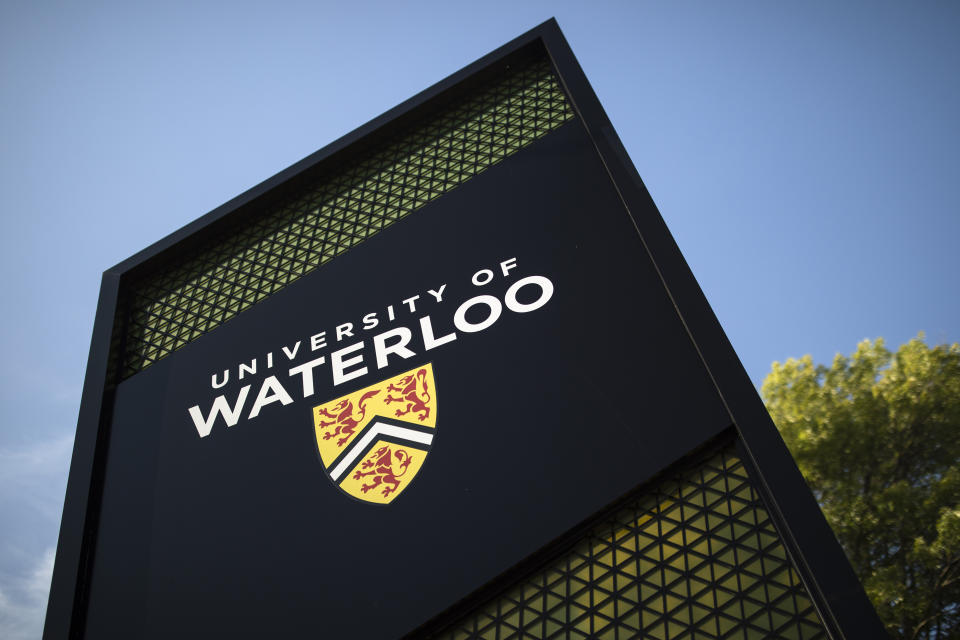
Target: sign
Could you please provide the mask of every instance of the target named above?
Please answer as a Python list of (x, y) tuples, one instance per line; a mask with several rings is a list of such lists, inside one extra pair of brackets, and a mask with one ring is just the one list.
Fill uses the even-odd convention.
[[(758, 453), (756, 464), (789, 547), (814, 567), (829, 565), (839, 552), (771, 425), (751, 413), (758, 402), (750, 385), (744, 401), (741, 370), (653, 208), (553, 23), (547, 23), (373, 124), (106, 275), (44, 638), (402, 637), (444, 612), (475, 603), (485, 585), (495, 585), (677, 460), (725, 433)], [(257, 209), (285, 202), (317, 176), (334, 175), (348, 159), (368, 195), (360, 205), (355, 191), (338, 190), (310, 216), (337, 205), (305, 250)], [(201, 331), (191, 318), (210, 313), (196, 293), (242, 268), (268, 281), (280, 263), (309, 260), (318, 266), (256, 293), (235, 282), (225, 302)], [(267, 258), (241, 243), (212, 267), (183, 253), (202, 247), (233, 219), (265, 228), (255, 246), (283, 245)], [(394, 140), (391, 126), (428, 141), (418, 153), (443, 157), (443, 171), (386, 163), (375, 151)], [(132, 363), (126, 342), (138, 322), (167, 346), (117, 383), (106, 363)], [(492, 131), (524, 130), (525, 106), (548, 90), (546, 126), (502, 144)], [(816, 603), (862, 604), (841, 565), (834, 572), (839, 596), (812, 591)], [(413, 202), (403, 219), (372, 231), (359, 221), (405, 198)], [(178, 271), (192, 271), (193, 299), (175, 286), (141, 308), (136, 301), (176, 279)], [(511, 80), (532, 57), (540, 69), (526, 85)], [(353, 149), (374, 149), (370, 160), (352, 158)]]

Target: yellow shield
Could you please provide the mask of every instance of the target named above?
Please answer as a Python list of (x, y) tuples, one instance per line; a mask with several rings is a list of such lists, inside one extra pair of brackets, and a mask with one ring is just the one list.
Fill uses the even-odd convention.
[(331, 481), (349, 495), (364, 501), (380, 504), (388, 504), (407, 487), (420, 470), (431, 447), (436, 429), (436, 393), (432, 365), (430, 363), (315, 407), (313, 413), (315, 433), (320, 458)]

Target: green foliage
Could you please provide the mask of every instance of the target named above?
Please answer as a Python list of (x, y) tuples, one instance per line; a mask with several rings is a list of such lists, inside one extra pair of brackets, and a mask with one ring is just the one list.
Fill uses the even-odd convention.
[(913, 640), (960, 639), (960, 406), (960, 344), (927, 347), (921, 334), (891, 354), (881, 339), (861, 342), (849, 358), (838, 354), (830, 367), (814, 364), (810, 356), (775, 364), (762, 386), (762, 395), (773, 418), (892, 637)]

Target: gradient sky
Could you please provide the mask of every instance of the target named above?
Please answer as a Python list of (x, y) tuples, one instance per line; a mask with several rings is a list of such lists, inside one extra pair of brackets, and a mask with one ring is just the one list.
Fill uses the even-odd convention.
[(952, 2), (481, 2), (250, 2), (5, 2), (0, 5), (0, 252), (4, 300), (0, 347), (0, 637), (39, 638), (101, 272), (544, 20), (555, 16), (752, 379), (758, 386), (774, 361), (810, 353), (821, 363), (852, 350), (860, 339), (882, 336), (894, 347), (925, 330), (929, 343), (960, 341), (960, 206), (960, 4)]

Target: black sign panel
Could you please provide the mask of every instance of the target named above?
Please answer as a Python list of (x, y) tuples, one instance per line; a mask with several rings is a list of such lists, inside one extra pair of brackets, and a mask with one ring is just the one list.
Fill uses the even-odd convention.
[[(875, 614), (557, 27), (552, 20), (105, 273), (86, 378), (44, 633), (46, 639), (260, 637), (393, 638), (440, 628), (581, 533), (593, 516), (718, 434), (736, 439), (739, 455), (827, 632), (836, 637), (876, 638), (883, 634)], [(363, 208), (403, 195), (392, 216), (410, 215), (356, 244), (330, 217), (308, 240), (310, 260), (337, 256), (304, 276), (255, 261), (298, 259), (288, 247), (246, 261), (252, 275), (219, 278), (215, 305), (201, 292), (189, 299), (182, 292), (202, 287), (209, 269), (231, 269), (253, 243), (236, 228), (269, 229), (271, 206), (299, 198), (320, 179), (337, 181), (340, 198), (400, 157), (399, 182), (369, 192)], [(425, 180), (442, 165), (446, 183), (403, 194), (405, 180)], [(459, 155), (448, 133), (458, 127), (464, 147), (484, 138), (483, 153)], [(423, 155), (422, 137), (441, 161), (430, 166), (406, 160)], [(244, 301), (208, 323), (223, 299)], [(489, 124), (494, 112), (502, 135), (494, 141)], [(284, 242), (265, 231), (253, 241)], [(219, 253), (214, 240), (234, 243)], [(359, 216), (354, 203), (342, 215)]]
[[(114, 409), (113, 432), (87, 624), (90, 637), (119, 635), (123, 629), (145, 638), (297, 636), (391, 638), (408, 631), (514, 565), (695, 446), (729, 426), (727, 416), (648, 256), (580, 122), (572, 122), (201, 339), (120, 385)], [(314, 407), (429, 363), (433, 373), (434, 441), (415, 479), (387, 505), (354, 499), (332, 483), (319, 456)], [(239, 416), (231, 427), (221, 413), (204, 432), (217, 395)], [(380, 351), (400, 343), (406, 332), (410, 333), (403, 350), (377, 355), (377, 336), (392, 331)], [(321, 357), (325, 360), (291, 375), (290, 370)], [(431, 335), (424, 337), (422, 318), (428, 318)], [(199, 406), (199, 426), (188, 410)]]

